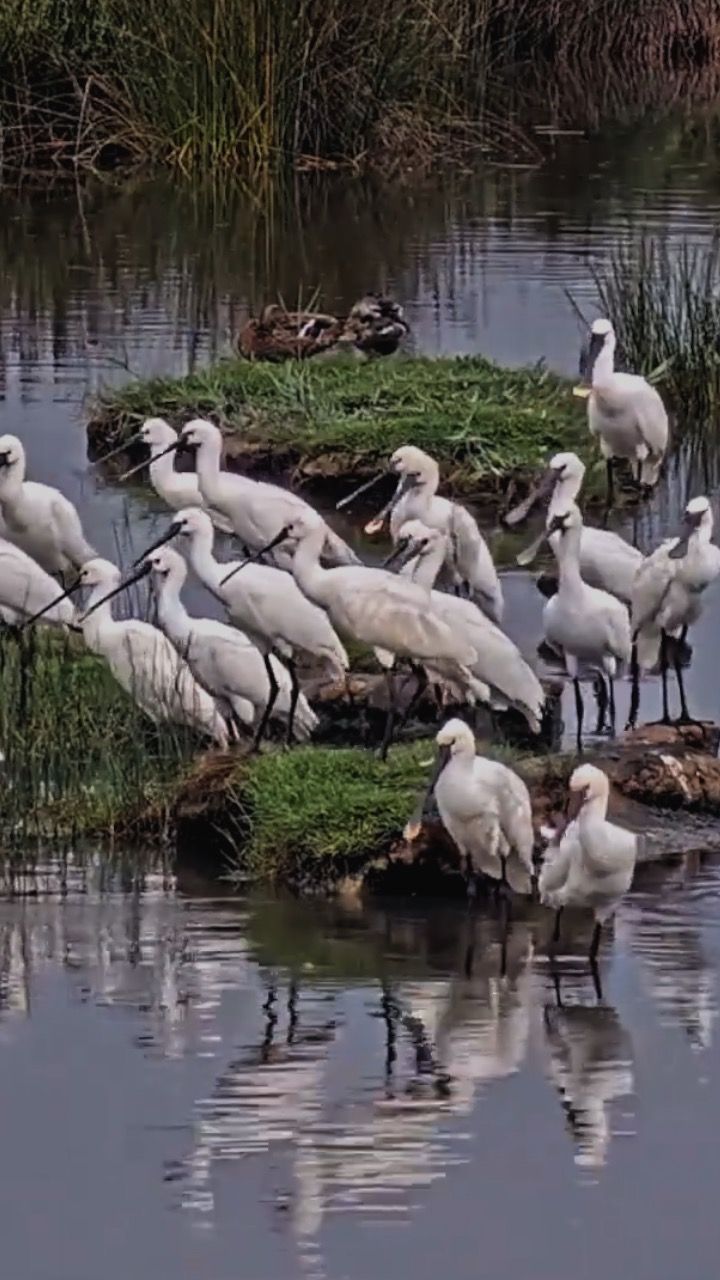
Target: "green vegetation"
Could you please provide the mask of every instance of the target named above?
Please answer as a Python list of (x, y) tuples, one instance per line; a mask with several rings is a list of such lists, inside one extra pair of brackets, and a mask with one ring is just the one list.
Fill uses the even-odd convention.
[(111, 676), (105, 663), (86, 651), (79, 639), (40, 629), (32, 629), (17, 636), (5, 630), (0, 639), (0, 749), (3, 755), (0, 809), (5, 848), (38, 836), (70, 841), (79, 834), (110, 833), (119, 826), (129, 831), (133, 824), (150, 822), (157, 832), (166, 827), (169, 787), (198, 744), (180, 729), (153, 727)]
[(570, 78), (572, 90), (586, 78), (607, 87), (606, 77), (621, 77), (628, 90), (650, 79), (656, 90), (679, 65), (696, 71), (714, 65), (720, 40), (720, 21), (715, 0), (595, 0), (483, 0), (408, 1), (400, 6), (369, 0), (359, 6), (336, 0), (188, 0), (70, 0), (4, 0), (0, 10), (2, 164), (26, 165), (40, 161), (86, 167), (116, 160), (164, 161), (185, 169), (255, 168), (291, 157), (307, 168), (332, 164), (408, 166), (427, 164), (433, 156), (475, 152), (527, 159), (539, 154), (516, 124), (517, 85), (534, 80), (545, 92)]
[(458, 486), (469, 490), (477, 481), (503, 477), (512, 470), (544, 463), (549, 453), (563, 448), (588, 449), (584, 404), (571, 396), (571, 384), (542, 368), (506, 370), (480, 357), (431, 360), (402, 358), (364, 363), (343, 360), (279, 366), (230, 360), (185, 378), (138, 382), (105, 392), (94, 407), (88, 436), (98, 454), (133, 434), (146, 416), (160, 415), (179, 425), (193, 416), (209, 416), (228, 431), (229, 455), (241, 455), (245, 449), (256, 458), (259, 444), (275, 467), (284, 466), (309, 475), (358, 476), (386, 460), (396, 447), (409, 443), (425, 448), (446, 465), (463, 464)]
[(661, 384), (676, 412), (684, 436), (700, 435), (716, 424), (720, 407), (720, 297), (717, 290), (720, 277), (720, 240), (715, 239), (709, 247), (644, 238), (615, 248), (606, 265), (595, 269), (594, 278), (602, 311), (613, 319), (618, 338), (623, 367), (648, 375)]

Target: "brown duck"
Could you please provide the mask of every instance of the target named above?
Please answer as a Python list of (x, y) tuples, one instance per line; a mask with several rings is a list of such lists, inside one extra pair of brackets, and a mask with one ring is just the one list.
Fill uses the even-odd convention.
[(239, 332), (237, 343), (240, 354), (248, 359), (278, 362), (290, 359), (305, 359), (333, 351), (351, 351), (362, 356), (393, 354), (409, 330), (400, 305), (382, 295), (368, 294), (356, 302), (347, 316), (340, 317), (313, 311), (288, 311), (279, 304), (272, 304), (264, 308), (259, 318), (250, 318)]

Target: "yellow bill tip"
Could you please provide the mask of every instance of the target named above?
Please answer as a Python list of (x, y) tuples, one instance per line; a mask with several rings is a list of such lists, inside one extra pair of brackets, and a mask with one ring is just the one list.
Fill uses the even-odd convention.
[(589, 397), (590, 393), (590, 388), (579, 385), (573, 387), (572, 394), (579, 398), (585, 399)]
[(383, 519), (374, 518), (367, 522), (364, 528), (364, 531), (368, 536), (379, 532), (383, 527), (384, 523)]
[(421, 832), (422, 826), (421, 822), (412, 818), (406, 825), (404, 831), (404, 838), (408, 841), (412, 842), (418, 838)]

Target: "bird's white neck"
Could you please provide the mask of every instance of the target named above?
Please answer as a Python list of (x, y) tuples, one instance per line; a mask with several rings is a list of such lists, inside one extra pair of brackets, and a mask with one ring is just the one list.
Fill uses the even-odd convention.
[(581, 526), (572, 526), (564, 531), (559, 537), (557, 545), (554, 549), (558, 563), (560, 588), (568, 592), (576, 593), (582, 590), (583, 584), (580, 569), (579, 557), (580, 553)]
[(191, 629), (190, 618), (181, 600), (178, 584), (169, 580), (165, 580), (156, 594), (157, 618), (161, 628), (177, 648), (181, 650), (189, 639)]
[(614, 372), (614, 356), (616, 344), (615, 333), (608, 333), (605, 337), (603, 346), (594, 363), (592, 371), (592, 386), (600, 386), (611, 378)]
[(446, 554), (446, 545), (439, 539), (432, 549), (416, 556), (403, 567), (401, 575), (430, 590), (434, 587), (436, 580), (444, 562)]
[(189, 539), (188, 559), (193, 571), (203, 584), (212, 592), (218, 593), (221, 579), (229, 570), (231, 566), (222, 564), (216, 559), (213, 553), (214, 537), (211, 530), (196, 530)]
[(196, 470), (200, 486), (204, 493), (211, 495), (217, 491), (221, 469), (221, 456), (222, 448), (219, 441), (204, 440), (198, 447), (196, 453)]
[(294, 553), (292, 569), (297, 583), (303, 593), (318, 604), (324, 604), (327, 590), (328, 580), (331, 572), (323, 568), (320, 561), (325, 539), (325, 530), (322, 525), (309, 530), (299, 542)]
[(566, 510), (569, 504), (575, 502), (582, 486), (583, 474), (568, 474), (557, 481), (554, 487), (548, 509), (547, 518), (548, 523), (556, 515)]
[(585, 800), (578, 816), (578, 820), (581, 830), (589, 826), (606, 820), (608, 804), (608, 792), (604, 791), (591, 796)]
[(20, 494), (24, 482), (25, 470), (24, 462), (18, 461), (11, 466), (0, 468), (0, 498), (5, 499), (12, 499)]
[(149, 470), (150, 478), (153, 485), (161, 484), (169, 478), (174, 472), (175, 468), (174, 460), (175, 454), (164, 452), (165, 446), (161, 445), (152, 445), (153, 451), (150, 463)]
[[(86, 602), (80, 622), (84, 640), (90, 649), (96, 649), (101, 635), (114, 626), (115, 622), (112, 612), (112, 603), (109, 599), (103, 603), (99, 604), (113, 587), (107, 583), (94, 586)], [(93, 609), (89, 617), (83, 616)], [(94, 608), (97, 603), (98, 607)]]

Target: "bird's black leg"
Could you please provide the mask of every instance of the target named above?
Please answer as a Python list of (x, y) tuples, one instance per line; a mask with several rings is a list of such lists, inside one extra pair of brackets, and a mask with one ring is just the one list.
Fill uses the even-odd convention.
[(549, 943), (549, 948), (552, 952), (560, 940), (561, 919), (563, 910), (562, 906), (556, 909), (553, 929)]
[(640, 695), (639, 674), (639, 666), (637, 650), (637, 641), (632, 645), (631, 658), (631, 692), (629, 713), (626, 728), (627, 730), (634, 729), (636, 725), (638, 716)]
[(605, 723), (608, 704), (607, 691), (603, 675), (597, 672), (594, 682), (594, 689), (597, 701), (598, 712), (595, 730), (596, 734), (601, 734), (605, 727)]
[(668, 668), (667, 645), (667, 636), (664, 630), (661, 633), (660, 656), (662, 691), (662, 724), (670, 724), (669, 706), (668, 697)]
[(598, 952), (600, 943), (602, 928), (602, 924), (598, 921), (595, 925), (590, 946), (589, 957), (591, 963), (595, 963)]
[(680, 706), (681, 710), (678, 723), (696, 723), (689, 714), (684, 686), (684, 680), (682, 669), (680, 646), (680, 640), (673, 640), (673, 659), (680, 700)]
[(420, 701), (429, 683), (428, 677), (424, 667), (420, 664), (411, 662), (410, 667), (416, 681), (416, 686), (414, 691), (401, 718), (401, 723), (406, 724), (415, 708)]
[(611, 508), (614, 502), (614, 483), (613, 460), (609, 457), (606, 461), (607, 490), (606, 493), (606, 507)]
[(595, 992), (598, 1003), (602, 1003), (603, 995), (602, 987), (599, 969), (596, 959), (590, 959), (590, 968)]
[(614, 684), (614, 678), (611, 674), (608, 678), (609, 694), (610, 731), (613, 740), (616, 735), (616, 710)]
[(287, 657), (285, 664), (289, 672), (291, 683), (291, 691), (290, 702), (287, 726), (286, 742), (289, 747), (293, 741), (293, 735), (294, 719), (298, 700), (300, 693), (300, 686), (294, 660)]
[(394, 681), (392, 668), (386, 672), (386, 680), (388, 696), (388, 709), (384, 731), (379, 753), (379, 758), (384, 761), (386, 759), (388, 750), (392, 739), (396, 715)]
[(576, 744), (578, 754), (582, 754), (582, 732), (584, 709), (581, 689), (579, 680), (575, 677), (573, 682), (575, 697), (577, 728)]
[(268, 678), (270, 689), (267, 703), (254, 738), (252, 750), (256, 752), (259, 748), (267, 727), (279, 690), (279, 686), (268, 654), (264, 654), (263, 658)]

